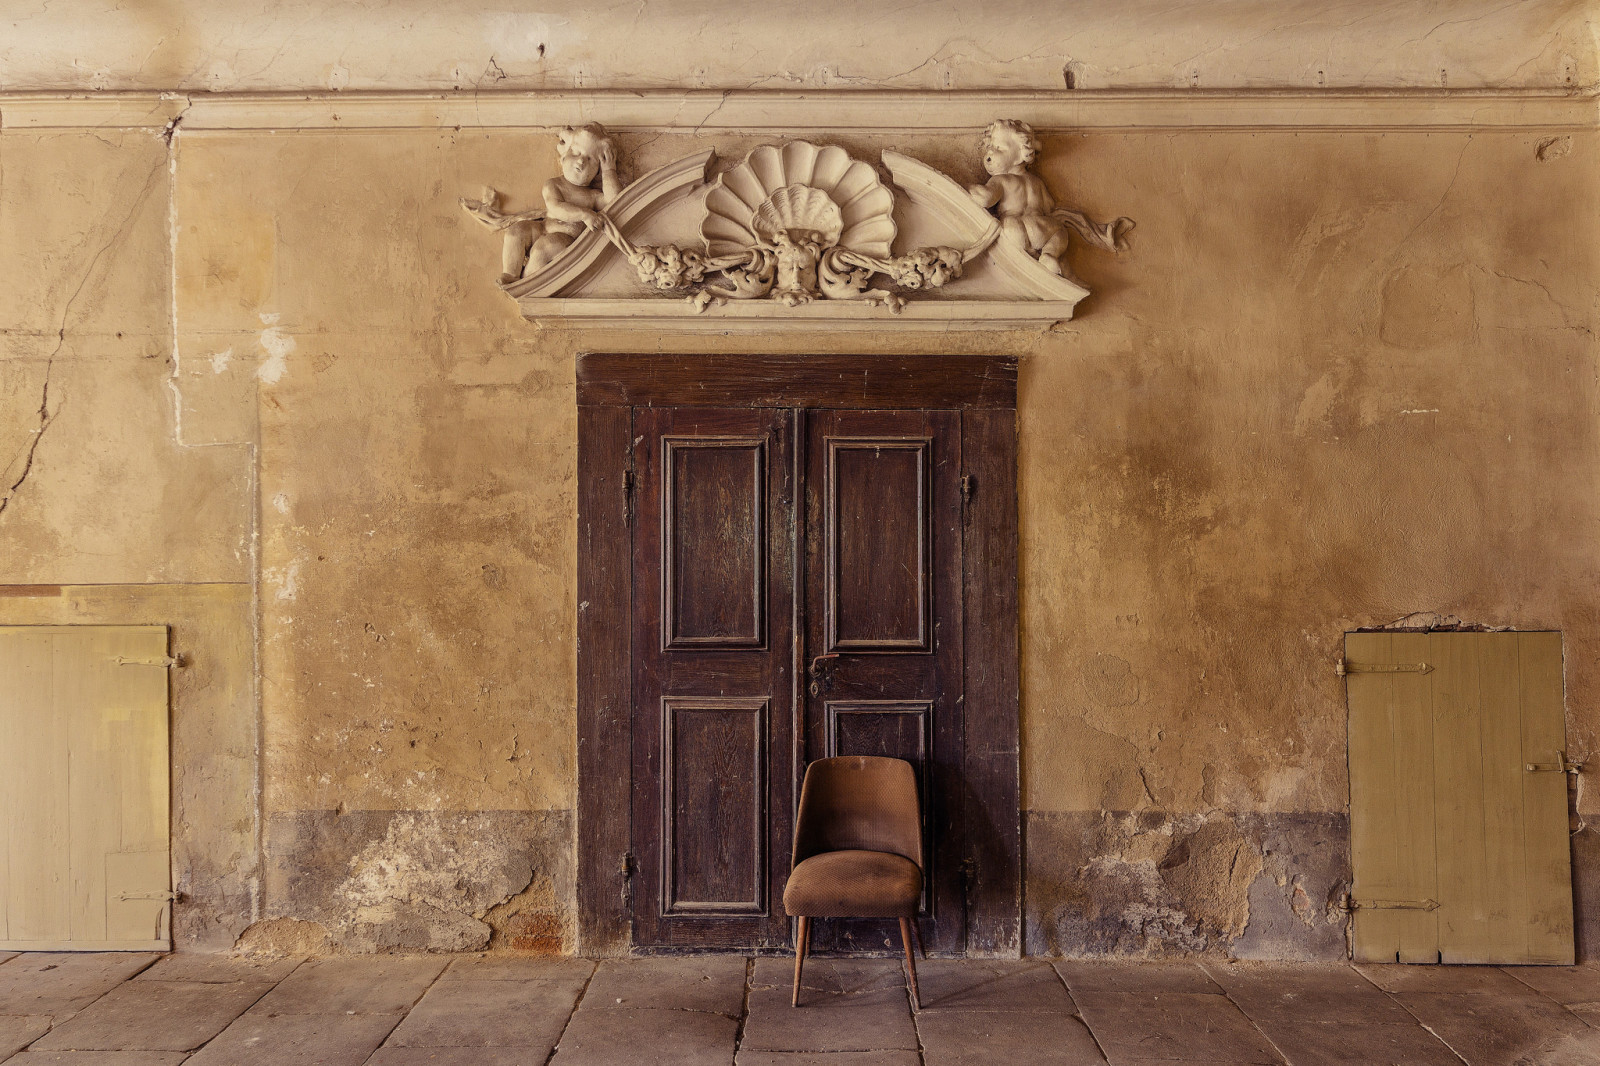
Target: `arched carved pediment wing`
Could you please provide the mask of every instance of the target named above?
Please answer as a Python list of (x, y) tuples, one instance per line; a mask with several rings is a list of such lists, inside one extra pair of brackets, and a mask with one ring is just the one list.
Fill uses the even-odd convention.
[(1090, 294), (1089, 290), (1065, 277), (1050, 273), (1018, 245), (999, 240), (1001, 229), (999, 222), (989, 211), (979, 206), (966, 189), (944, 174), (914, 158), (886, 149), (881, 155), (896, 184), (913, 203), (932, 213), (962, 236), (969, 262), (984, 254), (995, 273), (1007, 281), (1015, 299), (1027, 299), (1075, 305)]
[[(706, 182), (714, 151), (708, 150), (659, 167), (638, 178), (623, 189), (607, 213), (625, 235), (636, 226)], [(619, 254), (602, 230), (589, 230), (580, 235), (563, 253), (539, 273), (504, 286), (506, 292), (517, 299), (560, 296), (568, 288), (580, 285), (605, 256)]]

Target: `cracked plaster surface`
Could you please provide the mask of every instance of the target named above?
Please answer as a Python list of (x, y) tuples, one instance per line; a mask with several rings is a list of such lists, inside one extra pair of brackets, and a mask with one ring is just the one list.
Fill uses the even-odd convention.
[[(1565, 629), (1577, 643), (1595, 640), (1595, 409), (1593, 133), (1556, 154), (1546, 132), (1151, 132), (1053, 138), (1045, 163), (1051, 185), (1141, 219), (1131, 257), (1077, 263), (1096, 293), (1080, 322), (1030, 337), (882, 338), (885, 350), (1012, 350), (1021, 355), (1024, 805), (1037, 816), (1123, 818), (1081, 862), (1071, 833), (1030, 835), (1029, 899), (1051, 904), (1052, 871), (1089, 869), (1108, 890), (1104, 928), (1035, 925), (1044, 945), (1117, 945), (1135, 929), (1159, 950), (1280, 952), (1324, 945), (1339, 872), (1269, 838), (1313, 839), (1345, 805), (1342, 692), (1331, 669), (1342, 631), (1417, 615)], [(249, 511), (205, 502), (258, 493), (260, 558), (235, 553), (232, 574), (260, 580), (266, 811), (282, 825), (265, 911), (297, 937), (361, 948), (482, 943), (496, 911), (525, 895), (522, 871), (570, 855), (573, 787), (574, 351), (639, 342), (637, 337), (528, 329), (484, 277), (495, 250), (461, 223), (455, 197), (485, 182), (535, 189), (550, 138), (522, 131), (184, 135), (0, 134), (0, 216), (13, 286), (0, 289), (13, 449), (38, 425), (44, 356), (55, 350), (48, 409), (57, 416), (16, 501), (0, 519), (0, 555), (13, 579), (183, 573), (212, 544), (252, 544)], [(512, 811), (504, 825), (553, 818), (540, 852), (522, 856), (500, 828), (490, 857), (518, 864), (483, 900), (414, 864), (448, 842), (449, 827), (390, 833), (394, 811)], [(1593, 749), (1599, 670), (1581, 655), (1568, 665), (1574, 750)], [(174, 336), (185, 443), (260, 443), (259, 485), (243, 448), (178, 448), (168, 390)], [(672, 134), (623, 141), (641, 160), (675, 158), (710, 142)], [(897, 146), (956, 169), (976, 164), (964, 145), (902, 136)], [(554, 877), (526, 927), (570, 919), (571, 883)], [(132, 206), (150, 175), (174, 181), (166, 214), (159, 194)], [(809, 350), (813, 337), (757, 338), (763, 350)], [(750, 350), (751, 339), (711, 340), (720, 350)], [(316, 865), (315, 893), (293, 879)]]
[(1455, 0), (1365, 0), (1333, 5), (1308, 0), (1171, 4), (1162, 0), (1106, 5), (1080, 0), (1056, 5), (1014, 0), (977, 6), (952, 2), (751, 6), (723, 1), (689, 7), (651, 0), (549, 3), (527, 12), (480, 0), (434, 9), (406, 0), (391, 0), (352, 7), (285, 0), (140, 6), (97, 0), (91, 4), (16, 3), (0, 17), (0, 89), (180, 89), (202, 91), (390, 89), (839, 89), (1399, 87), (1592, 87), (1598, 75), (1590, 0)]

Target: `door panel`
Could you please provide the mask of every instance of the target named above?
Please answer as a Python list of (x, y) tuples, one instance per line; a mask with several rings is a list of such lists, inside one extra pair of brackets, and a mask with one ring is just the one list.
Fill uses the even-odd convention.
[[(909, 759), (917, 769), (926, 838), (925, 888), (920, 933), (929, 950), (960, 952), (965, 942), (962, 866), (965, 853), (963, 806), (963, 648), (960, 412), (947, 411), (809, 411), (805, 420), (806, 496), (804, 539), (806, 567), (805, 660), (808, 665), (805, 720), (806, 759), (838, 754), (885, 754)], [(893, 921), (818, 922), (811, 933), (814, 951), (880, 949), (899, 940)]]
[(665, 633), (664, 644), (667, 649), (764, 646), (765, 565), (766, 534), (763, 496), (766, 466), (765, 439), (758, 437), (692, 438), (663, 438), (663, 585)]
[(773, 904), (787, 868), (787, 842), (792, 826), (792, 576), (793, 482), (790, 416), (781, 410), (638, 409), (634, 412), (632, 461), (637, 485), (633, 526), (632, 849), (638, 872), (633, 881), (633, 939), (640, 949), (758, 947), (786, 941), (787, 921)]
[(767, 807), (764, 790), (767, 773), (767, 700), (758, 698), (670, 698), (663, 698), (664, 720), (665, 812), (662, 826), (664, 847), (662, 894), (664, 914), (765, 914), (767, 905)]
[(827, 461), (825, 489), (827, 505), (825, 533), (826, 651), (928, 651), (929, 561), (928, 458), (931, 442), (927, 439), (840, 437), (827, 435), (824, 439)]

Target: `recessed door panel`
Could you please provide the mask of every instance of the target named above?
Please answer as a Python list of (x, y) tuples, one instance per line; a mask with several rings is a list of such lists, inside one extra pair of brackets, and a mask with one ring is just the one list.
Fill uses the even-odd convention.
[(828, 436), (824, 441), (827, 457), (826, 579), (826, 651), (927, 651), (929, 646), (928, 459), (930, 441), (923, 439)]
[(766, 719), (769, 700), (759, 698), (670, 698), (663, 700), (664, 821), (663, 914), (762, 914), (766, 906)]
[(667, 649), (757, 647), (764, 643), (765, 565), (766, 534), (764, 506), (765, 439), (748, 437), (709, 438), (671, 437), (663, 439), (663, 515), (662, 550), (664, 645)]

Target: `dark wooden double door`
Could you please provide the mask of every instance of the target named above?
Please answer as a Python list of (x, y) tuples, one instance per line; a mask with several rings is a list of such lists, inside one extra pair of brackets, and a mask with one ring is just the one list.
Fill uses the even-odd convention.
[[(636, 488), (633, 550), (632, 849), (639, 867), (632, 914), (635, 947), (777, 947), (791, 939), (780, 896), (787, 876), (798, 787), (808, 760), (842, 754), (888, 755), (912, 761), (922, 793), (928, 862), (920, 931), (929, 950), (959, 952), (965, 945), (963, 777), (963, 513), (962, 412), (955, 410), (845, 410), (675, 407), (634, 409), (632, 465)], [(813, 935), (816, 948), (882, 949), (893, 922), (820, 922)]]

